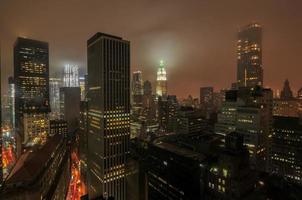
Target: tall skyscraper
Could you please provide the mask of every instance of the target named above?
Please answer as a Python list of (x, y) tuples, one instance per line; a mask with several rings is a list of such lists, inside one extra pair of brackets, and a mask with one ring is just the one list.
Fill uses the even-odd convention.
[(200, 107), (203, 113), (206, 118), (210, 118), (210, 116), (213, 111), (214, 106), (213, 103), (213, 97), (214, 91), (213, 87), (201, 87), (200, 90)]
[(161, 60), (160, 63), (157, 73), (157, 77), (156, 94), (158, 96), (166, 96), (167, 94), (167, 75), (164, 63), (165, 62)]
[(141, 107), (143, 102), (143, 89), (142, 72), (140, 71), (134, 71), (132, 75), (132, 105), (136, 107)]
[(51, 116), (49, 116), (53, 119), (58, 119), (60, 116), (60, 87), (62, 87), (62, 79), (60, 78), (54, 78), (54, 77), (49, 79), (50, 91), (50, 100)]
[(8, 80), (9, 89), (8, 87), (9, 98), (9, 102), (10, 116), (10, 120), (13, 130), (15, 127), (15, 84), (14, 79), (13, 77), (9, 77)]
[(263, 84), (263, 80), (262, 57), (262, 29), (260, 25), (256, 23), (253, 23), (246, 26), (241, 29), (238, 34), (237, 49), (237, 87), (253, 87), (257, 85), (262, 86)]
[(15, 108), (16, 126), (17, 132), (19, 133), (22, 144), (33, 144), (37, 142), (44, 142), (47, 135), (48, 129), (46, 125), (48, 118), (48, 114), (50, 110), (49, 103), (49, 52), (48, 43), (19, 37), (16, 42), (14, 48), (14, 73), (16, 92)]
[(78, 66), (74, 65), (72, 65), (66, 64), (64, 68), (64, 74), (63, 81), (64, 87), (79, 87), (79, 71)]
[(130, 123), (129, 114), (130, 116), (130, 42), (122, 39), (121, 37), (114, 36), (102, 33), (97, 33), (87, 41), (88, 75), (88, 83), (89, 87), (88, 96), (88, 166), (88, 191), (89, 199), (93, 199), (100, 196), (113, 196), (115, 200), (126, 200), (126, 174), (125, 170), (127, 154), (129, 153)]

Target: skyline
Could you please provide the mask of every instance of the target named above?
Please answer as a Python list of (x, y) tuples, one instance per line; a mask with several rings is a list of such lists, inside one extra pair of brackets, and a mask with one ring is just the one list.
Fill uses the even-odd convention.
[[(58, 2), (46, 1), (40, 2), (33, 0), (23, 9), (26, 3), (22, 2), (15, 3), (3, 0), (0, 7), (0, 21), (3, 26), (0, 27), (3, 71), (2, 76), (2, 89), (6, 90), (8, 75), (12, 75), (13, 68), (12, 49), (17, 36), (25, 36), (29, 38), (49, 42), (50, 52), (50, 75), (56, 70), (63, 69), (65, 63), (76, 64), (85, 69), (87, 64), (85, 46), (86, 40), (97, 31), (112, 33), (129, 39), (132, 43), (131, 56), (131, 71), (141, 70), (143, 74), (143, 80), (150, 80), (155, 88), (156, 71), (160, 60), (165, 60), (167, 67), (169, 93), (182, 97), (186, 97), (190, 94), (198, 97), (199, 87), (214, 86), (216, 90), (229, 87), (236, 79), (236, 44), (238, 28), (255, 21), (261, 24), (263, 28), (263, 56), (264, 86), (282, 90), (284, 79), (288, 79), (295, 95), (300, 86), (299, 77), (299, 53), (302, 49), (302, 39), (298, 37), (302, 32), (302, 15), (298, 10), (302, 3), (294, 0), (290, 5), (280, 1), (264, 1), (253, 1), (253, 5), (246, 5), (235, 0), (225, 4), (214, 2), (203, 2), (191, 1), (187, 2), (175, 1), (171, 6), (171, 1), (139, 2), (134, 0), (129, 3), (108, 3), (93, 1), (88, 5), (78, 2), (70, 6), (70, 2)], [(53, 33), (49, 35), (50, 30), (58, 30)], [(247, 12), (251, 9), (255, 12)], [(28, 21), (23, 19), (33, 19)]]

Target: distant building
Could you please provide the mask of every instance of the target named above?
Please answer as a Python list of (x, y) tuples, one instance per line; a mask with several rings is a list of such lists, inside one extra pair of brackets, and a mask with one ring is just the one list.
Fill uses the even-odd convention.
[(63, 86), (66, 87), (79, 87), (79, 69), (77, 65), (72, 65), (68, 64), (64, 66), (63, 82)]
[(302, 126), (301, 122), (299, 118), (293, 117), (287, 117), (275, 116), (273, 124), (273, 131), (271, 135), (270, 134), (271, 145), (269, 157), (269, 169), (270, 173), (279, 175), (292, 182), (295, 182), (302, 185)]
[(163, 132), (174, 132), (176, 129), (177, 121), (176, 117), (178, 108), (178, 103), (176, 97), (177, 96), (168, 95), (170, 96), (166, 96), (160, 97), (158, 99), (158, 119), (160, 130)]
[(68, 132), (72, 132), (79, 128), (80, 110), (80, 102), (81, 98), (80, 93), (80, 88), (78, 87), (64, 87), (60, 88), (60, 107), (61, 119), (63, 119), (67, 121), (68, 127)]
[(203, 113), (203, 114), (206, 118), (210, 118), (210, 116), (214, 109), (214, 91), (213, 87), (201, 87), (200, 90), (200, 107)]
[(85, 77), (79, 77), (79, 84), (81, 97), (81, 101), (85, 100), (86, 92), (88, 92), (84, 89), (86, 89), (86, 82), (87, 82), (86, 80), (87, 76), (83, 76)]
[(273, 115), (276, 116), (293, 117), (299, 117), (299, 112), (301, 112), (299, 109), (301, 105), (301, 101), (297, 99), (291, 98), (293, 99), (274, 99), (273, 102)]
[(60, 87), (62, 87), (63, 86), (62, 79), (58, 78), (51, 78), (49, 79), (50, 95), (50, 106), (51, 110), (50, 117), (52, 119), (58, 119), (60, 116)]
[(288, 100), (293, 99), (293, 94), (290, 87), (289, 83), (290, 82), (286, 79), (284, 83), (283, 90), (281, 92), (280, 98), (284, 100)]
[(142, 72), (140, 71), (134, 71), (132, 75), (132, 93), (131, 91), (132, 97), (132, 104), (133, 106), (137, 106), (141, 107), (142, 106), (143, 98), (143, 87)]
[(181, 107), (177, 112), (176, 120), (177, 125), (176, 126), (176, 131), (177, 133), (186, 134), (195, 133), (199, 133), (207, 127), (207, 123), (204, 118), (203, 118), (201, 113), (200, 110), (197, 110), (191, 107)]
[(9, 77), (8, 80), (9, 89), (8, 90), (9, 101), (8, 104), (9, 102), (10, 113), (9, 111), (10, 115), (10, 121), (13, 128), (14, 130), (15, 128), (15, 94), (16, 96), (15, 91), (15, 82), (13, 77)]
[(163, 61), (161, 59), (159, 67), (157, 71), (157, 76), (156, 95), (158, 96), (166, 96), (168, 94), (167, 87), (167, 74), (165, 65)]
[[(18, 154), (20, 154), (22, 146), (27, 145), (27, 143), (35, 144), (38, 141), (46, 142), (42, 139), (48, 134), (45, 131), (45, 123), (48, 119), (48, 113), (50, 112), (49, 97), (49, 52), (48, 43), (19, 37), (16, 42), (14, 48), (14, 74), (16, 95), (15, 102), (15, 120), (17, 132), (19, 136)], [(36, 120), (37, 115), (41, 121)], [(26, 125), (30, 125), (27, 128)]]
[(122, 39), (121, 37), (114, 36), (102, 33), (97, 33), (87, 41), (88, 73), (88, 83), (89, 87), (88, 96), (88, 155), (89, 159), (88, 165), (88, 189), (89, 199), (93, 199), (100, 196), (113, 196), (115, 200), (126, 200), (126, 167), (127, 155), (129, 152), (130, 128), (130, 42)]
[(262, 57), (262, 30), (261, 26), (257, 23), (252, 23), (240, 29), (238, 33), (237, 50), (237, 84), (236, 88), (244, 87), (248, 87), (263, 86), (263, 80)]

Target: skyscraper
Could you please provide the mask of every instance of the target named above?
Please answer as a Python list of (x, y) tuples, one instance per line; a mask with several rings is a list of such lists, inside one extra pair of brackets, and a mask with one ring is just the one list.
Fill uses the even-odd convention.
[(288, 100), (293, 99), (293, 93), (292, 93), (288, 79), (287, 78), (284, 82), (283, 90), (281, 92), (280, 98), (284, 100)]
[(64, 68), (64, 74), (63, 81), (64, 87), (79, 87), (79, 73), (78, 66), (74, 65), (72, 65), (66, 64)]
[(262, 57), (262, 29), (260, 25), (256, 23), (253, 23), (246, 26), (241, 29), (238, 34), (237, 49), (237, 87), (253, 87), (257, 85), (262, 86), (263, 84), (263, 80)]
[(132, 75), (132, 97), (133, 105), (137, 106), (141, 106), (142, 105), (143, 91), (142, 72), (140, 71), (134, 71)]
[(214, 91), (213, 87), (201, 87), (200, 90), (200, 107), (203, 113), (206, 118), (210, 118), (210, 116), (213, 111), (213, 97)]
[[(47, 135), (48, 129), (46, 125), (48, 118), (48, 114), (50, 110), (49, 103), (49, 52), (48, 43), (19, 37), (16, 42), (14, 48), (14, 73), (16, 92), (15, 109), (16, 113), (15, 114), (16, 120), (15, 120), (17, 132), (19, 133), (22, 144), (31, 144), (38, 142), (43, 142)], [(35, 119), (39, 118), (39, 120)]]
[(122, 200), (126, 199), (126, 178), (125, 170), (127, 154), (129, 153), (130, 123), (129, 114), (130, 116), (130, 42), (122, 39), (121, 37), (114, 36), (102, 33), (97, 33), (87, 41), (88, 74), (88, 83), (89, 87), (88, 96), (88, 166), (88, 189), (89, 199), (93, 199), (100, 196), (113, 196), (115, 200)]
[(161, 59), (160, 63), (157, 73), (157, 77), (156, 94), (158, 96), (166, 96), (167, 94), (167, 75), (164, 63)]

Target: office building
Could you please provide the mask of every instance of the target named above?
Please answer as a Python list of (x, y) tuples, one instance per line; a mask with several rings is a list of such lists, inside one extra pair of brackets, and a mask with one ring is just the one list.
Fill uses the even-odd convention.
[(289, 117), (275, 116), (273, 123), (273, 131), (271, 135), (270, 134), (271, 145), (269, 157), (269, 169), (270, 173), (278, 175), (286, 179), (299, 184), (302, 185), (302, 125), (300, 120), (296, 117)]
[(237, 88), (244, 87), (248, 87), (263, 86), (263, 80), (262, 57), (262, 30), (261, 26), (257, 23), (252, 23), (240, 29), (238, 33), (237, 50)]
[(239, 92), (239, 101), (244, 101), (244, 105), (237, 108), (236, 131), (244, 137), (244, 143), (247, 147), (250, 154), (250, 164), (253, 169), (256, 169), (261, 171), (265, 171), (267, 162), (266, 163), (268, 152), (268, 137), (271, 133), (272, 125), (272, 91), (269, 89), (254, 88), (250, 89), (246, 88), (242, 88)]
[(60, 109), (61, 119), (63, 119), (67, 121), (68, 128), (68, 132), (70, 133), (74, 132), (78, 127), (79, 129), (80, 109), (80, 102), (81, 98), (80, 93), (80, 88), (78, 87), (64, 87), (60, 88)]
[[(34, 144), (38, 141), (44, 142), (45, 134), (47, 135), (45, 123), (48, 119), (48, 113), (50, 112), (49, 99), (49, 54), (48, 43), (19, 37), (16, 42), (14, 48), (14, 75), (16, 96), (15, 101), (15, 116), (16, 130), (19, 135), (19, 142), (23, 145), (16, 145), (22, 148), (28, 144)], [(34, 127), (26, 127), (26, 125), (33, 126)], [(21, 152), (19, 148), (18, 152)], [(38, 116), (39, 120), (36, 119)]]
[(79, 84), (81, 96), (81, 101), (84, 101), (85, 99), (86, 93), (86, 89), (85, 91), (86, 87), (86, 80), (87, 76), (83, 76), (85, 77), (79, 77)]
[(62, 79), (52, 77), (54, 78), (49, 78), (50, 96), (50, 106), (51, 110), (50, 117), (52, 119), (58, 119), (60, 116), (60, 87), (62, 87), (63, 86), (62, 81)]
[(217, 122), (215, 125), (215, 133), (221, 135), (225, 136), (230, 133), (235, 131), (236, 129), (237, 112), (237, 108), (240, 104), (237, 100), (237, 90), (228, 90), (230, 91), (226, 91), (225, 98), (225, 99), (220, 108), (217, 115)]
[(142, 107), (143, 89), (142, 72), (140, 71), (134, 71), (132, 75), (132, 104), (133, 106), (137, 106)]
[(200, 90), (200, 107), (203, 113), (203, 114), (206, 118), (210, 118), (211, 113), (214, 111), (214, 100), (213, 96), (214, 92), (213, 91), (213, 87), (201, 87)]
[(79, 69), (77, 65), (72, 65), (68, 64), (64, 66), (63, 79), (63, 86), (66, 87), (79, 87)]
[(87, 41), (88, 75), (88, 83), (89, 87), (88, 96), (88, 167), (88, 191), (89, 199), (93, 199), (100, 196), (112, 196), (116, 200), (122, 200), (126, 199), (126, 177), (125, 170), (127, 158), (129, 151), (130, 125), (130, 42), (122, 39), (121, 37), (114, 36), (102, 33), (97, 33)]
[(195, 133), (199, 133), (207, 127), (207, 123), (205, 119), (203, 117), (200, 111), (201, 110), (197, 110), (191, 107), (182, 107), (177, 111), (176, 122), (176, 131), (177, 133), (186, 134)]
[(14, 79), (13, 77), (9, 77), (8, 80), (9, 89), (8, 90), (9, 101), (8, 104), (9, 102), (10, 116), (10, 120), (13, 130), (15, 127), (15, 84)]
[(159, 67), (157, 71), (157, 75), (156, 88), (156, 95), (159, 96), (166, 96), (168, 94), (167, 87), (167, 76), (166, 67), (164, 63), (161, 59)]

